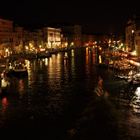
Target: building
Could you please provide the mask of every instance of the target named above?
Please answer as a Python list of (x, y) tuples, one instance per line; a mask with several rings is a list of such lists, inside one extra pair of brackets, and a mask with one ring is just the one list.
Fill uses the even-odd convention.
[(140, 17), (136, 17), (136, 16), (134, 17), (130, 20), (128, 21), (125, 29), (125, 38), (126, 48), (130, 51), (134, 51), (134, 50), (136, 51), (136, 55), (139, 56), (140, 56)]
[(13, 38), (13, 21), (2, 19), (0, 19), (0, 56), (5, 56), (9, 55), (10, 51), (9, 53), (11, 46), (12, 48)]
[(82, 42), (83, 46), (87, 46), (92, 47), (96, 45), (103, 47), (108, 47), (108, 42), (111, 37), (108, 35), (103, 34), (99, 34), (95, 33), (97, 34), (82, 34)]
[(96, 36), (95, 35), (87, 34), (82, 34), (82, 46), (91, 46), (91, 48), (96, 40)]
[(74, 41), (75, 47), (80, 47), (82, 44), (81, 40), (82, 34), (82, 29), (80, 25), (74, 25)]
[(23, 27), (15, 26), (14, 29), (13, 34), (12, 32), (13, 36), (12, 48), (12, 52), (15, 53), (19, 52), (17, 53), (19, 53), (23, 51), (23, 48), (24, 44), (23, 43), (24, 31)]
[(47, 46), (47, 48), (57, 48), (61, 47), (61, 30), (62, 29), (58, 28), (44, 27), (43, 30), (43, 41)]
[[(45, 50), (51, 48), (55, 49), (58, 48), (62, 47), (62, 39), (63, 35), (61, 33), (61, 29), (59, 28), (44, 27), (44, 28), (32, 31), (26, 30), (22, 27), (16, 26), (13, 25), (13, 21), (2, 19), (0, 19), (0, 57), (5, 56), (5, 57), (10, 55), (12, 53), (35, 52), (36, 52), (39, 50)], [(76, 37), (78, 42), (78, 36), (75, 36), (75, 39)], [(78, 28), (75, 32), (79, 32)]]
[(64, 37), (66, 42), (67, 40), (67, 45), (70, 46), (78, 47), (82, 46), (82, 29), (80, 25), (75, 25), (73, 26), (64, 26), (62, 27), (63, 39)]
[(135, 21), (131, 20), (130, 19), (127, 23), (127, 25), (125, 29), (125, 37), (126, 41), (125, 39), (126, 48), (130, 51), (136, 50), (135, 49), (135, 42), (134, 44), (135, 40), (134, 35), (136, 31), (135, 25)]

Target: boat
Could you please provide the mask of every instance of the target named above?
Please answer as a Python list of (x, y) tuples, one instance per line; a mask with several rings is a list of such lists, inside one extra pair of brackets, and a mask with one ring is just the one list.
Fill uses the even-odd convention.
[(12, 65), (12, 63), (9, 63), (9, 65), (7, 69), (5, 70), (5, 74), (9, 77), (14, 76), (19, 77), (23, 76), (27, 76), (28, 74), (27, 68), (25, 64), (25, 63), (19, 61), (15, 61)]
[(37, 58), (46, 58), (51, 57), (51, 53), (47, 51), (46, 52), (42, 51), (44, 52), (38, 52), (37, 54)]

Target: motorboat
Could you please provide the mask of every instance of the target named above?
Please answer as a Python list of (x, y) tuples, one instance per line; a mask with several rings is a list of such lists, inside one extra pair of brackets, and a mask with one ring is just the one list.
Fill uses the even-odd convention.
[(20, 76), (18, 77), (23, 76), (27, 76), (28, 74), (27, 68), (25, 64), (23, 62), (19, 62), (17, 61), (13, 63), (14, 64), (9, 63), (9, 66), (6, 68), (5, 73), (8, 77), (11, 76), (9, 77), (14, 76)]
[(21, 63), (18, 64), (15, 65), (15, 67), (14, 65), (12, 69), (9, 69), (8, 73), (13, 75), (16, 76), (23, 76), (24, 74), (24, 76), (28, 75), (27, 69), (25, 65)]

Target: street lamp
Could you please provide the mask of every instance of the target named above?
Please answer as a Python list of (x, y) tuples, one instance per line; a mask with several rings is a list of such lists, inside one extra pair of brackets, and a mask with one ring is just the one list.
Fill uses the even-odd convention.
[(134, 32), (134, 30), (132, 30), (132, 35)]
[(134, 40), (134, 35), (135, 31), (134, 30), (130, 31), (132, 32), (132, 50), (136, 49), (135, 48), (134, 43), (135, 45)]

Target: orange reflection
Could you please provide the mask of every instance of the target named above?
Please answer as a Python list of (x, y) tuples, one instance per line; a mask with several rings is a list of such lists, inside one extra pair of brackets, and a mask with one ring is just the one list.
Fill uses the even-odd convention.
[(74, 50), (72, 48), (71, 52), (71, 56), (74, 57)]
[(24, 83), (22, 79), (20, 80), (19, 81), (19, 92), (22, 92), (24, 88)]
[(46, 58), (45, 61), (45, 66), (48, 66), (48, 58)]
[(6, 111), (9, 104), (7, 98), (5, 97), (3, 98), (2, 99), (2, 113), (3, 115)]
[(21, 99), (24, 93), (24, 83), (22, 79), (20, 79), (19, 82), (19, 91), (20, 97)]
[(96, 62), (96, 54), (95, 49), (93, 49), (92, 58), (93, 63), (95, 64)]
[(89, 62), (89, 52), (87, 47), (86, 49), (86, 64), (90, 63)]
[(102, 63), (102, 59), (100, 54), (98, 57), (99, 57), (99, 63), (101, 64)]
[(52, 55), (52, 56), (48, 64), (48, 70), (49, 76), (48, 74), (49, 78), (49, 79), (56, 78), (60, 77), (61, 75), (60, 76), (61, 72), (60, 74), (61, 68), (61, 55), (59, 54), (55, 55)]

